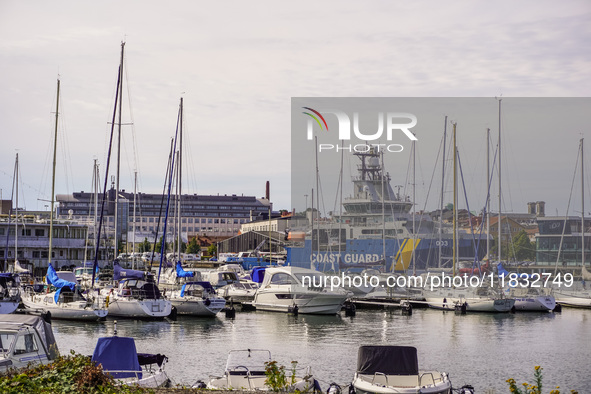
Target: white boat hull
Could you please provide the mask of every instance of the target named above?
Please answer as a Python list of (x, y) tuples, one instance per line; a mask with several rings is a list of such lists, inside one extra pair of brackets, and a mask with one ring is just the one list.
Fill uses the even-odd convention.
[(30, 314), (39, 315), (45, 312), (51, 312), (51, 319), (95, 321), (102, 318), (106, 317), (108, 313), (107, 309), (103, 308), (98, 308), (90, 304), (90, 307), (86, 301), (78, 301), (54, 304), (54, 292), (41, 295), (26, 295), (22, 297), (22, 302), (26, 309), (26, 312)]
[(584, 308), (591, 308), (591, 291), (583, 291), (563, 292), (557, 291), (553, 294), (555, 294), (556, 302), (561, 305), (569, 307)]
[(556, 301), (554, 297), (550, 295), (547, 296), (541, 295), (540, 296), (528, 297), (515, 297), (515, 311), (552, 311), (556, 305)]
[(111, 295), (108, 306), (109, 316), (118, 317), (145, 319), (157, 319), (166, 317), (170, 315), (172, 306), (170, 301), (163, 299), (145, 299), (141, 300), (129, 297), (120, 297)]
[(314, 292), (292, 293), (279, 293), (275, 290), (269, 291), (259, 290), (255, 296), (253, 305), (257, 310), (283, 312), (292, 312), (296, 305), (298, 308), (298, 313), (305, 314), (338, 314), (347, 298), (347, 294)]
[(225, 298), (217, 297), (207, 299), (209, 303), (201, 298), (195, 297), (189, 297), (171, 296), (170, 300), (172, 304), (177, 310), (177, 314), (199, 316), (216, 316), (225, 306)]
[(382, 374), (370, 375), (366, 375), (356, 374), (352, 384), (355, 389), (356, 394), (415, 394), (419, 393), (424, 394), (450, 394), (452, 389), (451, 383), (446, 375), (438, 372), (421, 372), (419, 376), (413, 375), (406, 376), (404, 375), (386, 375)]

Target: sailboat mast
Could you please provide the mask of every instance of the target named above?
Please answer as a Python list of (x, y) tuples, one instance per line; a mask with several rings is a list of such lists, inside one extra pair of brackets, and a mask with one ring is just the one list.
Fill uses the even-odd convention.
[(414, 139), (412, 142), (413, 172), (413, 182), (412, 187), (413, 201), (412, 224), (413, 234), (412, 255), (413, 276), (416, 273), (416, 261), (415, 257), (416, 237), (416, 231), (415, 226), (416, 220), (416, 206), (415, 202), (416, 198), (416, 145)]
[(499, 104), (498, 109), (498, 155), (499, 159), (498, 164), (498, 171), (499, 189), (498, 202), (499, 206), (498, 219), (498, 261), (502, 263), (501, 252), (501, 241), (502, 219), (501, 215), (502, 207), (501, 180), (501, 170), (502, 166), (501, 155), (501, 103), (502, 99), (498, 99)]
[(115, 195), (115, 211), (114, 215), (115, 231), (114, 236), (115, 250), (114, 257), (117, 258), (118, 252), (118, 213), (120, 169), (121, 143), (122, 110), (122, 97), (123, 75), (124, 46), (125, 44), (123, 41), (121, 44), (121, 52), (119, 73), (120, 73), (119, 77), (121, 81), (119, 88), (118, 133), (117, 160), (116, 180)]
[(439, 251), (438, 268), (441, 268), (442, 250), (442, 243), (443, 221), (443, 216), (444, 194), (445, 168), (446, 139), (447, 116), (445, 116), (444, 127), (443, 145), (442, 164), (441, 190), (440, 212), (439, 219)]
[(456, 218), (457, 214), (457, 155), (456, 132), (456, 127), (457, 123), (453, 123), (453, 221), (453, 245), (452, 270), (453, 276), (455, 276), (456, 270), (456, 263), (457, 257), (456, 242), (457, 222)]
[(49, 242), (48, 261), (48, 265), (51, 264), (52, 254), (53, 230), (54, 213), (55, 195), (55, 180), (56, 166), (57, 144), (58, 122), (59, 108), (60, 86), (60, 81), (58, 77), (57, 84), (57, 91), (56, 106), (55, 121), (54, 142), (53, 157), (52, 178), (51, 201), (50, 219)]
[(137, 185), (137, 171), (135, 171), (134, 174), (134, 191), (133, 212), (133, 218), (132, 239), (132, 269), (135, 269), (135, 242), (136, 220), (136, 207)]
[(178, 189), (177, 216), (178, 220), (177, 243), (177, 257), (180, 262), (181, 250), (181, 207), (182, 185), (182, 159), (183, 137), (183, 96), (180, 99), (180, 117), (179, 134), (179, 138), (178, 165)]
[(581, 241), (582, 249), (581, 247), (582, 255), (582, 268), (585, 264), (585, 231), (584, 208), (584, 158), (583, 160), (584, 152), (584, 140), (582, 137), (580, 141), (581, 151), (581, 209)]
[(18, 259), (18, 153), (16, 154), (15, 167), (15, 188), (16, 192), (15, 203), (15, 264)]
[(486, 133), (487, 139), (487, 191), (486, 212), (487, 228), (486, 235), (487, 233), (486, 247), (486, 251), (487, 259), (491, 260), (490, 259), (490, 199), (490, 128), (487, 128), (487, 135)]

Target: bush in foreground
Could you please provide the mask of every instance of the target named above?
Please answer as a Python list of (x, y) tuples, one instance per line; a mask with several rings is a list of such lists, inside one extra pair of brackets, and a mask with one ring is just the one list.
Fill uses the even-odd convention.
[(40, 365), (32, 365), (24, 369), (12, 370), (0, 375), (0, 393), (14, 394), (27, 393), (59, 394), (64, 393), (79, 393), (83, 394), (100, 393), (127, 393), (131, 394), (146, 393), (147, 391), (137, 387), (121, 386), (116, 386), (114, 380), (109, 376), (103, 373), (101, 366), (94, 365), (88, 356), (76, 354), (72, 350), (70, 356), (59, 356), (52, 364)]

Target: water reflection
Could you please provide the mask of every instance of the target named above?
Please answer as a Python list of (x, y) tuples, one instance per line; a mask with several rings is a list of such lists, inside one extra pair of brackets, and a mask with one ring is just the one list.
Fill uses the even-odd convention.
[[(419, 355), (419, 368), (433, 368), (449, 372), (455, 388), (467, 383), (474, 385), (479, 393), (492, 388), (499, 392), (507, 392), (506, 380), (509, 376), (521, 381), (531, 380), (534, 365), (543, 365), (546, 384), (567, 389), (575, 388), (582, 392), (591, 392), (591, 384), (587, 382), (588, 368), (588, 339), (591, 334), (591, 311), (566, 309), (560, 314), (469, 314), (461, 316), (454, 313), (415, 308), (412, 316), (405, 316), (386, 310), (358, 310), (356, 317), (301, 315), (297, 316), (268, 312), (239, 312), (233, 320), (222, 316), (211, 319), (180, 317), (177, 322), (118, 320), (119, 336), (134, 336), (139, 352), (165, 353), (170, 359), (166, 370), (175, 383), (192, 384), (198, 379), (223, 373), (228, 351), (236, 349), (256, 348), (270, 350), (275, 360), (286, 366), (293, 360), (297, 360), (300, 366), (310, 365), (325, 388), (332, 381), (344, 384), (350, 382), (355, 371), (358, 346), (369, 344), (416, 345)], [(99, 336), (113, 335), (113, 321), (109, 320), (103, 323), (78, 323), (54, 321), (53, 326), (59, 348), (64, 353), (71, 349), (83, 354), (91, 354)]]

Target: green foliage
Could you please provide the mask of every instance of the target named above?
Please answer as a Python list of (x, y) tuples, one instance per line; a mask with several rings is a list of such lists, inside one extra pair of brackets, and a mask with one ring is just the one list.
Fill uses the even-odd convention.
[(265, 362), (265, 374), (266, 376), (265, 385), (269, 387), (273, 392), (285, 391), (296, 383), (296, 373), (297, 361), (292, 361), (291, 375), (288, 380), (286, 376), (285, 366), (279, 366), (276, 361), (272, 361), (268, 362)]
[(151, 251), (151, 244), (146, 237), (143, 242), (138, 245), (138, 250), (140, 253), (149, 252)]
[(535, 260), (536, 254), (536, 248), (535, 243), (530, 242), (529, 238), (525, 230), (521, 230), (515, 237), (509, 250), (509, 257), (514, 258), (520, 261), (527, 260)]
[(163, 252), (161, 252), (162, 246), (162, 238), (161, 236), (155, 246), (155, 249), (156, 253), (166, 253), (166, 252), (170, 247), (170, 243), (165, 243), (165, 251)]
[(194, 237), (189, 243), (186, 249), (186, 253), (193, 254), (197, 254), (199, 253), (201, 248), (198, 242), (196, 237)]
[(207, 249), (207, 253), (209, 256), (213, 256), (217, 255), (217, 246), (215, 244), (211, 244)]
[[(534, 384), (530, 384), (525, 382), (520, 385), (524, 388), (519, 388), (515, 380), (516, 379), (511, 378), (506, 381), (509, 384), (510, 392), (514, 394), (543, 394), (542, 389), (542, 372), (543, 368), (540, 366), (535, 366), (534, 375)], [(561, 394), (558, 385), (555, 389), (551, 390), (549, 394)], [(573, 394), (578, 394), (577, 390), (571, 390), (570, 393)]]
[[(185, 253), (186, 249), (187, 249), (187, 245), (185, 242), (181, 241), (180, 250), (181, 253)], [(173, 250), (176, 252), (178, 248), (177, 247), (178, 243), (176, 239), (173, 244)]]
[(0, 392), (8, 394), (35, 393), (51, 394), (74, 393), (86, 394), (95, 393), (103, 393), (107, 394), (114, 393), (144, 393), (148, 392), (138, 387), (116, 386), (112, 377), (103, 373), (101, 366), (94, 365), (88, 356), (76, 354), (71, 350), (71, 355), (59, 357), (50, 364), (44, 365), (35, 364), (20, 370), (12, 369), (5, 373), (0, 375)]

